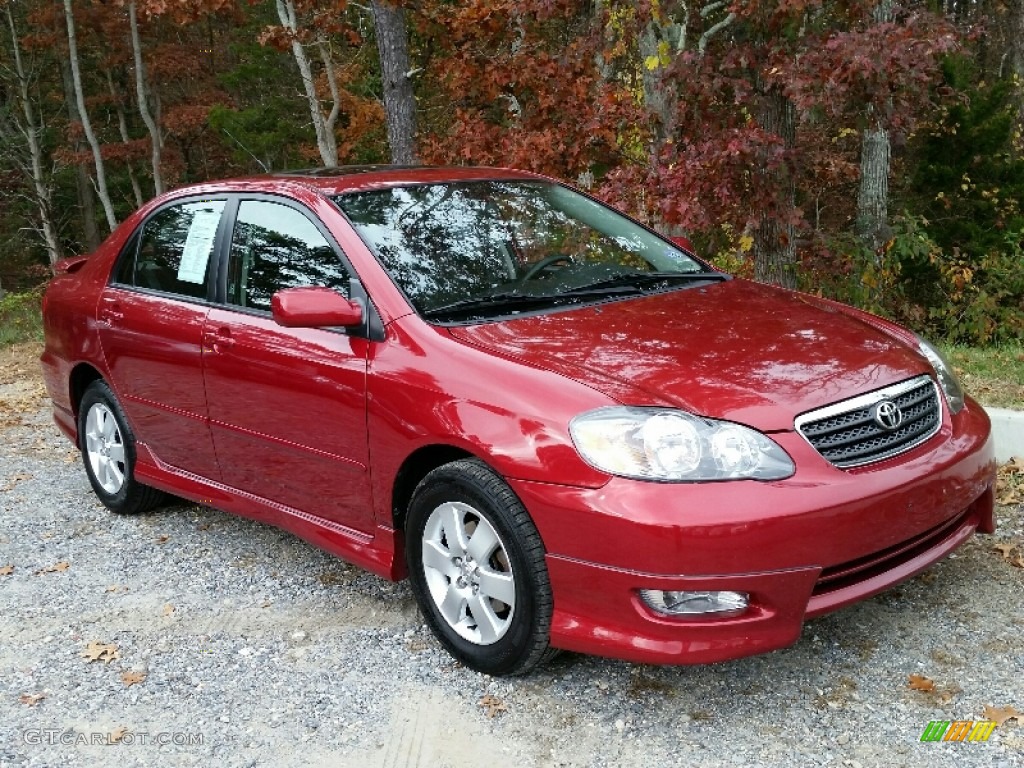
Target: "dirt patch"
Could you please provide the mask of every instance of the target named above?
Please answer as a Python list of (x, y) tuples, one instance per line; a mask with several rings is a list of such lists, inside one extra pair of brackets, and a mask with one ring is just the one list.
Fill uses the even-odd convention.
[(43, 382), (39, 359), (42, 349), (41, 343), (23, 343), (0, 349), (0, 429), (25, 424), (27, 416), (33, 415), (47, 404), (47, 394)]

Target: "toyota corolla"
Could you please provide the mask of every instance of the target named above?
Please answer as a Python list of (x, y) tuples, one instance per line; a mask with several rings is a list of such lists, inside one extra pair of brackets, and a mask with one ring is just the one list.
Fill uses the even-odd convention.
[(387, 579), (408, 579), (426, 620), (451, 654), (474, 669), (497, 675), (526, 672), (559, 648), (650, 663), (705, 663), (765, 652), (795, 643), (805, 620), (862, 600), (922, 571), (979, 532), (992, 533), (994, 464), (988, 419), (935, 349), (910, 331), (867, 313), (820, 298), (733, 278), (638, 222), (565, 185), (533, 174), (500, 169), (363, 167), (294, 173), (189, 186), (157, 197), (121, 224), (93, 255), (63, 261), (45, 296), (44, 372), (57, 425), (79, 448), (94, 493), (115, 513), (141, 512), (174, 495), (276, 525)]

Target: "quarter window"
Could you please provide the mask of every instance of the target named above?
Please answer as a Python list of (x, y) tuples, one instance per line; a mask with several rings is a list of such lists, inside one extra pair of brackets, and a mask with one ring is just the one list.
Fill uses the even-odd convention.
[(135, 286), (195, 298), (207, 298), (207, 284), (217, 231), (225, 203), (223, 200), (208, 200), (171, 206), (157, 213), (145, 224), (137, 250), (132, 249), (135, 263), (121, 265), (118, 270), (117, 279)]
[(335, 250), (308, 217), (289, 206), (271, 202), (249, 200), (240, 203), (231, 244), (227, 288), (227, 302), (236, 306), (266, 311), (270, 310), (272, 294), (282, 289), (304, 286), (330, 287), (347, 296), (350, 276)]

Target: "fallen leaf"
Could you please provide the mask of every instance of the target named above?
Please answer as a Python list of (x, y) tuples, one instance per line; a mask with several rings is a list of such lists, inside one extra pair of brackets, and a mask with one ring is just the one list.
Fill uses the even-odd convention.
[(108, 743), (119, 743), (128, 732), (128, 728), (124, 726), (120, 726), (109, 734)]
[(995, 492), (997, 504), (1011, 506), (1024, 503), (1024, 459), (1016, 457), (999, 467)]
[(169, 539), (169, 535), (162, 534), (157, 537), (156, 541), (158, 544), (162, 544), (166, 543)]
[(127, 687), (144, 682), (147, 676), (145, 672), (126, 671), (121, 673), (121, 678), (126, 687)]
[(908, 687), (913, 690), (931, 692), (935, 690), (935, 685), (934, 681), (924, 676), (912, 674), (908, 678)]
[(32, 475), (23, 473), (19, 473), (14, 475), (4, 486), (0, 487), (0, 492), (6, 492), (11, 490), (21, 482), (32, 478)]
[(70, 567), (70, 563), (66, 561), (62, 561), (44, 568), (36, 572), (36, 576), (44, 573), (61, 572), (65, 571)]
[(1024, 713), (1017, 711), (1013, 706), (1001, 707), (994, 707), (990, 705), (985, 705), (984, 710), (984, 717), (988, 720), (996, 722), (997, 726), (1001, 726), (1010, 719), (1016, 719), (1018, 724), (1024, 724)]
[(110, 593), (114, 593), (122, 591), (127, 591), (127, 586), (114, 584), (116, 585), (110, 585), (106, 587), (105, 592)]
[(87, 649), (80, 654), (89, 662), (102, 661), (109, 664), (113, 660), (121, 658), (117, 645), (113, 644), (105, 644), (95, 641), (91, 641), (88, 645)]
[(45, 698), (45, 694), (39, 693), (37, 694), (22, 694), (19, 699), (19, 702), (27, 706), (34, 706)]
[(1024, 568), (1024, 540), (1011, 540), (992, 545), (992, 551), (998, 552), (1005, 561), (1012, 566)]
[(485, 710), (487, 717), (491, 719), (495, 717), (501, 712), (508, 712), (507, 708), (503, 702), (498, 698), (492, 695), (485, 695), (479, 700), (478, 705)]
[(162, 612), (164, 616), (168, 616), (172, 614), (175, 610), (174, 606), (170, 604), (166, 604), (164, 607)]
[(14, 569), (14, 565), (7, 565), (0, 568), (0, 576), (4, 576), (13, 574)]

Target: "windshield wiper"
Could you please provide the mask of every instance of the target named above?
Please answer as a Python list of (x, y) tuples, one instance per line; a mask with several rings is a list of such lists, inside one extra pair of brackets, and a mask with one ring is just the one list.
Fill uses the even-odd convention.
[(638, 272), (616, 275), (584, 286), (556, 292), (540, 293), (525, 293), (514, 290), (463, 299), (444, 305), (423, 310), (421, 314), (425, 317), (432, 318), (457, 315), (472, 315), (477, 311), (510, 309), (519, 310), (560, 305), (573, 302), (585, 297), (636, 294), (644, 285), (662, 283), (711, 280), (718, 281), (730, 279), (727, 274), (708, 272)]
[(647, 285), (661, 283), (703, 281), (707, 280), (718, 281), (730, 280), (730, 276), (723, 273), (711, 272), (634, 272), (615, 275), (594, 282), (562, 293), (565, 296), (574, 296), (596, 294), (606, 292), (617, 292), (624, 288), (640, 288)]
[(435, 317), (456, 314), (468, 313), (478, 310), (508, 308), (522, 309), (534, 305), (548, 305), (554, 300), (558, 299), (562, 294), (527, 294), (515, 292), (502, 292), (485, 296), (462, 299), (448, 304), (424, 310), (421, 314), (426, 317)]

